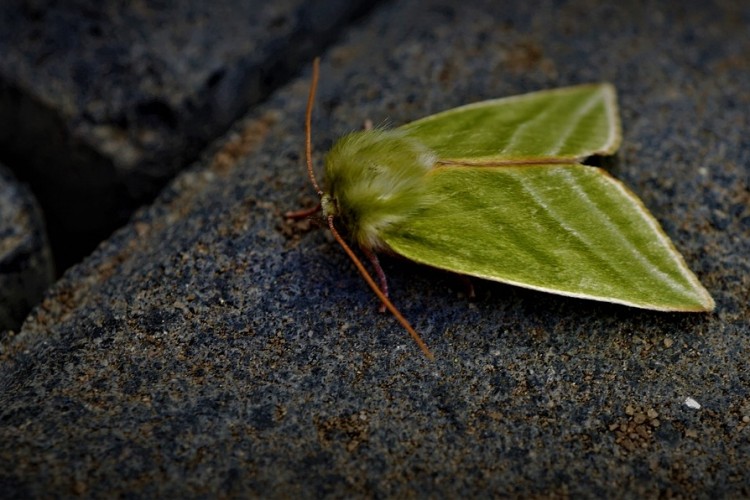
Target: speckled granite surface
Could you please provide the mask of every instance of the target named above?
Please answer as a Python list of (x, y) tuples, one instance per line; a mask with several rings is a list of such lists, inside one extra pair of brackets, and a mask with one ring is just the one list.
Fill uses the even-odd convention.
[(55, 256), (66, 268), (92, 251), (96, 244), (122, 224), (139, 205), (151, 201), (160, 188), (186, 164), (195, 160), (208, 142), (224, 134), (232, 122), (276, 87), (290, 79), (311, 56), (323, 49), (352, 17), (366, 10), (370, 2), (339, 0), (308, 2), (297, 0), (252, 1), (236, 0), (158, 2), (7, 0), (0, 8), (0, 158), (31, 184), (48, 217)]
[(301, 159), (306, 78), (288, 86), (241, 122), (214, 155), (173, 182), (157, 201), (62, 279), (16, 337), (3, 341), (0, 373), (0, 488), (6, 495), (273, 496), (558, 496), (749, 496), (750, 354), (748, 165), (750, 10), (739, 2), (677, 6), (658, 1), (636, 8), (627, 3), (549, 2), (511, 7), (489, 2), (398, 2), (384, 6), (324, 58), (314, 133), (316, 160), (338, 135), (361, 126), (365, 119), (397, 124), (470, 101), (579, 82), (609, 80), (618, 86), (625, 142), (610, 170), (641, 196), (717, 301), (717, 311), (709, 315), (663, 314), (548, 295), (478, 281), (476, 302), (468, 302), (455, 278), (398, 260), (385, 261), (396, 303), (421, 332), (438, 359), (429, 363), (390, 316), (376, 313), (376, 301), (326, 232), (286, 226), (280, 213), (312, 201)]

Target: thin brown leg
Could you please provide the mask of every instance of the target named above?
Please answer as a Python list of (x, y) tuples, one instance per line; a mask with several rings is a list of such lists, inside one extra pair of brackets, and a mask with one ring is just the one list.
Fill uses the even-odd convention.
[(473, 282), (469, 276), (461, 274), (456, 275), (460, 278), (464, 285), (465, 289), (465, 293), (467, 294), (467, 298), (471, 301), (476, 300), (476, 295), (474, 287)]
[[(375, 253), (365, 247), (361, 247), (361, 250), (370, 261), (374, 269), (379, 282), (379, 287), (382, 293), (387, 297), (389, 296), (388, 290), (387, 279), (383, 270)], [(380, 303), (379, 312), (384, 313), (386, 310), (386, 306), (384, 303)]]
[(299, 220), (313, 215), (321, 210), (321, 205), (319, 202), (317, 205), (311, 208), (306, 209), (302, 209), (295, 211), (290, 211), (285, 213), (284, 217), (288, 219)]

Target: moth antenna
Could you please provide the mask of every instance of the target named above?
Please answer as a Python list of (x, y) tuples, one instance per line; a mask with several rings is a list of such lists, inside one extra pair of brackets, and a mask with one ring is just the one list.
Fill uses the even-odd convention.
[[(334, 225), (333, 215), (328, 215), (327, 219), (328, 225), (334, 237), (355, 265), (367, 283), (382, 303), (396, 318), (411, 336), (428, 359), (434, 360), (434, 356), (416, 331), (390, 300), (377, 285), (360, 260), (340, 235)], [(305, 123), (305, 152), (308, 174), (312, 184), (321, 198), (324, 194), (317, 181), (313, 170), (312, 153), (311, 127), (312, 113), (319, 75), (319, 56), (313, 60), (311, 84), (307, 104)], [(320, 209), (320, 204), (310, 212), (314, 212)]]
[(380, 289), (360, 260), (340, 235), (334, 225), (333, 215), (329, 215), (327, 218), (328, 225), (334, 237), (353, 262), (367, 283), (376, 295), (390, 312), (394, 315), (399, 322), (407, 331), (420, 348), (426, 357), (434, 362), (434, 356), (416, 331), (385, 294)]
[[(323, 197), (323, 193), (316, 179), (313, 168), (312, 157), (311, 124), (312, 113), (319, 75), (319, 56), (313, 60), (313, 66), (311, 84), (307, 103), (305, 123), (305, 152), (307, 169), (310, 180), (319, 197)], [(289, 211), (284, 214), (285, 218), (297, 220), (308, 217), (320, 211), (322, 207), (320, 201), (316, 206), (309, 209), (303, 209), (295, 211)]]
[(313, 170), (312, 155), (311, 126), (312, 111), (319, 77), (319, 66), (320, 58), (316, 57), (313, 61), (312, 75), (306, 111), (305, 126), (306, 137), (305, 140), (305, 151), (307, 168), (309, 177), (313, 185), (319, 196), (324, 194), (317, 181)]

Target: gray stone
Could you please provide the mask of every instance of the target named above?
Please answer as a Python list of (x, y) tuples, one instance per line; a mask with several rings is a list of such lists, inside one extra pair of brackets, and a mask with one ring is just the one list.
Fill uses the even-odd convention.
[(334, 138), (368, 120), (398, 124), (466, 102), (581, 82), (607, 80), (618, 86), (624, 127), (624, 145), (609, 169), (643, 198), (718, 303), (714, 314), (667, 314), (573, 299), (478, 281), (476, 302), (467, 301), (454, 277), (397, 259), (384, 259), (394, 300), (435, 352), (436, 362), (427, 361), (390, 315), (377, 314), (377, 302), (327, 233), (285, 224), (281, 213), (313, 202), (301, 158), (307, 78), (287, 86), (241, 122), (212, 158), (179, 176), (158, 199), (61, 280), (15, 338), (2, 344), (0, 375), (0, 489), (10, 496), (81, 494), (89, 496), (428, 496), (743, 497), (749, 495), (750, 351), (748, 166), (750, 11), (742, 4), (601, 2), (523, 3), (431, 1), (389, 2), (324, 57), (313, 132), (316, 165)]
[(207, 143), (225, 133), (233, 121), (297, 71), (326, 45), (352, 16), (362, 12), (369, 2), (347, 0), (306, 2), (301, 0), (249, 1), (229, 0), (131, 3), (110, 1), (93, 3), (87, 0), (59, 2), (50, 0), (10, 1), (0, 7), (0, 151), (5, 162), (33, 187), (47, 215), (56, 258), (66, 267), (90, 252), (99, 241), (123, 224), (136, 207), (152, 198), (170, 177), (198, 156)]
[(17, 329), (32, 307), (38, 303), (47, 287), (53, 282), (53, 269), (50, 249), (47, 240), (43, 218), (35, 199), (26, 187), (18, 182), (7, 168), (0, 164), (0, 338), (5, 337), (9, 331)]

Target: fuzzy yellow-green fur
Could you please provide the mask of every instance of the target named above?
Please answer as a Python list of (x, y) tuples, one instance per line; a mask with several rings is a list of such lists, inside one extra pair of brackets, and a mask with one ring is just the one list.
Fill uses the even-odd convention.
[(427, 202), (424, 177), (435, 165), (436, 155), (420, 142), (402, 131), (377, 129), (351, 133), (339, 140), (326, 157), (325, 174), (328, 191), (322, 202), (325, 215), (335, 215), (348, 230), (352, 238), (362, 246), (370, 249), (379, 250), (386, 248), (380, 236), (389, 227), (425, 208)]

